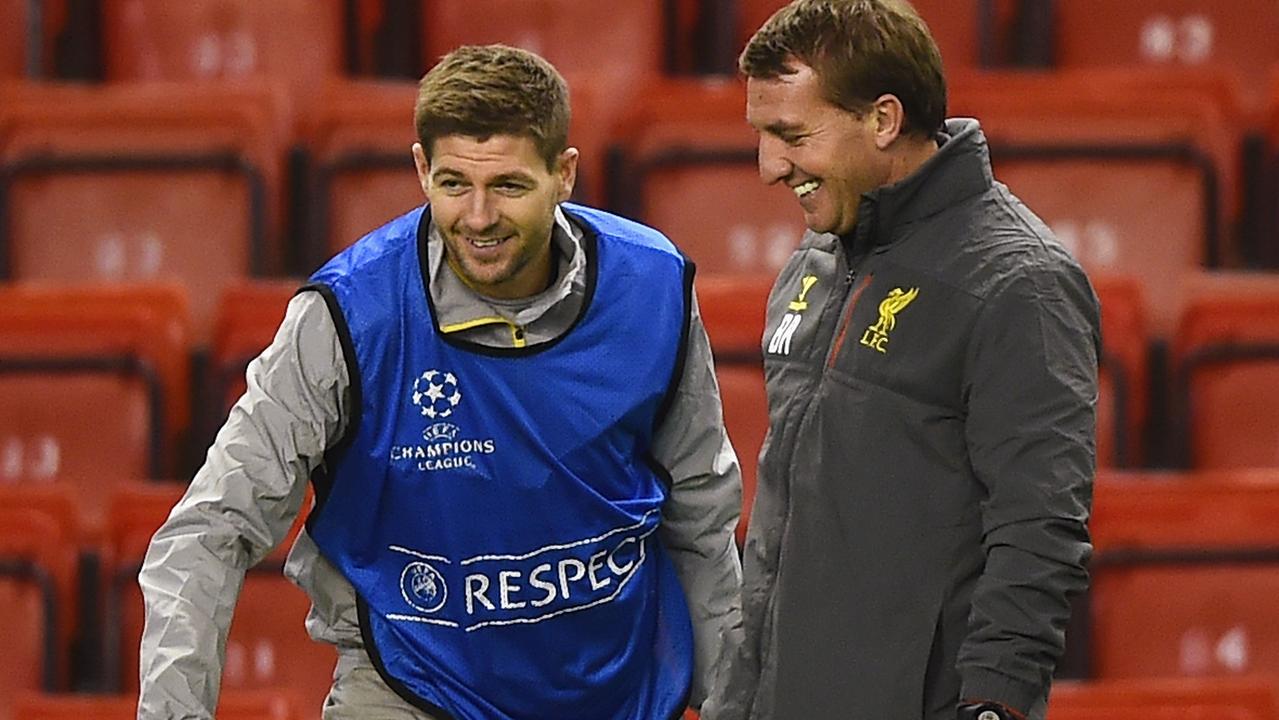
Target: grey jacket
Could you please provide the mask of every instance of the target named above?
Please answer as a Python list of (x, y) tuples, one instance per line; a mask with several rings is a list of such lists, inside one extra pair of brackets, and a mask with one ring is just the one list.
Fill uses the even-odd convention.
[(1071, 595), (1086, 587), (1099, 347), (1099, 306), (1087, 278), (1043, 223), (992, 177), (985, 139), (975, 120), (951, 120), (936, 155), (906, 180), (864, 195), (852, 237), (808, 234), (781, 273), (770, 295), (764, 349), (770, 420), (744, 559), (743, 629), (724, 681), (704, 708), (703, 720), (954, 720), (959, 698), (996, 700), (1041, 720), (1054, 666), (1062, 651)]
[[(139, 718), (211, 718), (219, 693), (225, 641), (244, 573), (282, 541), (300, 510), (308, 477), (350, 421), (349, 378), (333, 321), (318, 293), (306, 292), (294, 298), (273, 344), (248, 367), (248, 390), (234, 408), (185, 495), (152, 540), (139, 577), (147, 608), (141, 652)], [(696, 662), (692, 702), (701, 703), (727, 627), (739, 623), (740, 565), (734, 538), (741, 500), (740, 470), (724, 429), (709, 343), (694, 300), (685, 366), (674, 401), (654, 439), (654, 457), (669, 471), (673, 482), (659, 532), (683, 584), (694, 626)], [(442, 242), (434, 231), (427, 246), (432, 297), (443, 331), (461, 333), (467, 340), (497, 346), (543, 342), (568, 330), (585, 296), (584, 254), (580, 246), (580, 231), (559, 211), (553, 237), (559, 260), (559, 280), (544, 293), (523, 301), (495, 301), (475, 295), (443, 262)], [(354, 591), (303, 530), (289, 554), (285, 572), (313, 601), (305, 626), (313, 638), (362, 655)]]

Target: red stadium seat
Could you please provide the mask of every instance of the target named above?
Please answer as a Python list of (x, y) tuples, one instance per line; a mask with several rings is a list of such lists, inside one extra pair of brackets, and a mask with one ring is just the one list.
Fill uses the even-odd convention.
[[(135, 720), (138, 701), (137, 695), (51, 695), (28, 694), (20, 697), (15, 707), (15, 717), (24, 720)], [(276, 690), (255, 692), (241, 691), (223, 692), (217, 710), (218, 720), (305, 720), (315, 715), (299, 712), (296, 699), (287, 691)]]
[(308, 188), (308, 236), (311, 246), (302, 249), (307, 271), (314, 269), (334, 254), (391, 219), (425, 202), (414, 168), (410, 147), (417, 140), (412, 116), (418, 89), (413, 83), (331, 82), (324, 86), (314, 112), (305, 119), (302, 130), (310, 164)]
[(724, 363), (717, 366), (716, 372), (719, 383), (726, 428), (737, 455), (742, 470), (743, 492), (743, 504), (741, 518), (736, 533), (739, 547), (744, 543), (755, 494), (760, 453), (769, 427), (767, 400), (762, 369), (759, 365), (733, 364)]
[(311, 107), (312, 96), (322, 79), (344, 72), (342, 0), (207, 0), (195, 3), (176, 3), (165, 0), (105, 0), (101, 5), (106, 76), (109, 81), (173, 81), (240, 80), (273, 81), (291, 90), (295, 103), (304, 108)]
[(771, 275), (748, 275), (744, 276), (707, 274), (696, 279), (696, 289), (701, 317), (708, 334), (717, 362), (758, 362), (761, 356), (761, 345), (764, 329), (766, 304), (774, 279)]
[(1273, 720), (1278, 717), (1273, 688), (1262, 678), (1161, 678), (1153, 679), (1088, 682), (1054, 682), (1048, 708), (1047, 720)]
[(220, 418), (225, 418), (226, 411), (245, 391), (244, 373), (249, 362), (260, 354), (272, 341), (284, 317), (286, 307), (302, 283), (296, 280), (263, 280), (233, 286), (224, 293), (218, 308), (214, 329), (212, 351), (213, 386), (219, 389), (216, 411)]
[(275, 231), (280, 199), (281, 130), (277, 123), (278, 96), (262, 88), (213, 86), (150, 85), (119, 87), (7, 87), (0, 91), (0, 169), (8, 183), (1, 211), (8, 220), (0, 229), (0, 278), (70, 281), (179, 281), (189, 289), (197, 331), (203, 337), (221, 287), (234, 279), (272, 270), (278, 265)]
[(759, 455), (768, 427), (768, 412), (761, 361), (761, 348), (767, 299), (772, 283), (772, 277), (760, 275), (737, 276), (725, 275), (708, 275), (697, 280), (697, 291), (701, 317), (707, 330), (715, 360), (726, 428), (741, 466), (743, 483), (743, 503), (741, 520), (737, 529), (738, 545), (743, 544), (755, 493)]
[(1279, 274), (1221, 273), (1201, 276), (1191, 286), (1191, 298), (1173, 345), (1174, 390), (1180, 419), (1189, 426), (1183, 435), (1183, 445), (1190, 454), (1189, 464), (1196, 468), (1279, 466), (1279, 417), (1275, 410), (1279, 405)]
[[(41, 0), (37, 4), (26, 0), (11, 0), (0, 4), (0, 26), (8, 30), (0, 40), (0, 79), (16, 79), (26, 77), (46, 77), (51, 75), (55, 69), (56, 40), (59, 33), (64, 31), (68, 17), (67, 0)], [(36, 8), (39, 12), (38, 17), (32, 17), (31, 8)], [(33, 20), (35, 25), (35, 36), (31, 34)]]
[(0, 415), (0, 479), (58, 480), (75, 481), (91, 499), (104, 489), (103, 476), (140, 479), (172, 474), (189, 420), (189, 324), (184, 293), (172, 286), (125, 286), (65, 287), (15, 284), (0, 287), (0, 403), (7, 411)]
[(669, 80), (654, 83), (642, 93), (643, 100), (630, 108), (619, 121), (610, 176), (610, 205), (661, 230), (696, 262), (702, 277), (718, 273), (775, 273), (789, 257), (804, 232), (802, 213), (792, 193), (782, 185), (766, 186), (758, 178), (756, 135), (743, 119), (745, 96), (743, 84), (732, 80)]
[(1279, 5), (1269, 0), (1234, 0), (1228, 3), (1211, 0), (1143, 0), (1139, 2), (1114, 2), (1110, 0), (1071, 0), (1056, 3), (1055, 60), (1060, 68), (1161, 66), (1220, 68), (1238, 75), (1244, 88), (1263, 88), (1267, 69), (1279, 61)]
[[(425, 67), (430, 67), (444, 54), (460, 45), (500, 43), (521, 47), (542, 55), (567, 77), (590, 75), (606, 78), (608, 102), (618, 102), (633, 96), (638, 81), (661, 73), (665, 60), (664, 3), (647, 0), (615, 0), (605, 3), (576, 0), (525, 0), (515, 3), (504, 0), (433, 0), (424, 6)], [(600, 33), (610, 28), (626, 29), (622, 32), (608, 32), (604, 41)]]
[[(304, 717), (315, 717), (330, 688), (336, 655), (332, 647), (311, 641), (303, 624), (310, 605), (307, 596), (281, 575), (283, 559), (302, 525), (301, 516), (287, 539), (260, 564), (248, 572), (238, 600), (227, 643), (222, 680), (223, 691), (286, 689), (296, 696)], [(112, 500), (108, 527), (113, 586), (108, 590), (108, 628), (119, 633), (114, 642), (109, 637), (107, 648), (118, 648), (119, 658), (107, 657), (108, 672), (122, 681), (125, 691), (137, 691), (139, 647), (143, 626), (143, 603), (135, 580), (148, 543), (182, 493), (180, 488), (144, 488), (122, 490)]]
[(15, 78), (23, 77), (27, 71), (27, 54), (29, 50), (30, 39), (27, 32), (28, 24), (28, 2), (10, 2), (0, 3), (0, 27), (8, 28), (0, 44), (0, 77)]
[(77, 540), (74, 494), (68, 488), (16, 486), (0, 484), (0, 636), (5, 639), (4, 652), (0, 657), (0, 719), (21, 718), (7, 712), (16, 693), (36, 690), (56, 691), (67, 688), (69, 655), (79, 603), (75, 591)]
[(1101, 360), (1097, 428), (1097, 460), (1099, 466), (1108, 467), (1140, 466), (1142, 441), (1147, 418), (1149, 337), (1146, 327), (1145, 308), (1141, 284), (1132, 277), (1095, 275), (1091, 279), (1101, 304), (1101, 317), (1103, 354)]
[(1279, 512), (1279, 474), (1271, 470), (1164, 475), (1104, 474), (1096, 481), (1091, 531), (1096, 553), (1090, 566), (1092, 581), (1089, 606), (1092, 672), (1096, 678), (1138, 678), (1168, 676), (1231, 676), (1261, 672), (1279, 679), (1279, 626), (1274, 621), (1274, 598), (1279, 591), (1279, 526), (1273, 521)]
[(202, 404), (195, 435), (196, 447), (208, 447), (227, 418), (229, 409), (246, 391), (245, 372), (250, 361), (257, 357), (273, 340), (284, 316), (288, 302), (302, 284), (300, 280), (283, 279), (250, 281), (232, 286), (222, 296), (215, 319), (208, 376), (204, 385), (208, 390)]
[(1086, 72), (1033, 75), (1010, 73), (960, 74), (951, 78), (951, 114), (978, 117), (988, 137), (996, 176), (1041, 216), (1090, 271), (1133, 275), (1141, 280), (1148, 295), (1152, 335), (1166, 338), (1175, 325), (1184, 275), (1202, 267), (1232, 263), (1237, 252), (1231, 232), (1239, 220), (1241, 187), (1239, 158), (1242, 136), (1234, 85), (1221, 75), (1156, 72), (1143, 73)]
[(570, 144), (582, 150), (577, 198), (593, 204), (601, 204), (603, 177), (603, 152), (610, 128), (617, 114), (632, 102), (641, 102), (645, 82), (660, 75), (666, 60), (666, 3), (649, 0), (614, 0), (604, 3), (585, 0), (433, 0), (423, 5), (425, 67), (433, 66), (443, 54), (463, 44), (504, 43), (537, 52), (551, 62), (567, 79), (572, 96), (574, 122), (570, 130)]
[(1261, 178), (1255, 184), (1257, 199), (1254, 203), (1258, 226), (1255, 233), (1253, 255), (1262, 267), (1279, 267), (1279, 63), (1273, 67), (1273, 79), (1270, 85), (1269, 106), (1263, 128), (1264, 136), (1263, 166), (1259, 174)]
[[(939, 47), (946, 69), (976, 67), (982, 60), (981, 40), (983, 20), (981, 10), (981, 0), (913, 0), (912, 3), (927, 24)], [(740, 0), (738, 4), (739, 10), (739, 35), (735, 50), (740, 52), (750, 38), (774, 12), (788, 3), (788, 0)]]

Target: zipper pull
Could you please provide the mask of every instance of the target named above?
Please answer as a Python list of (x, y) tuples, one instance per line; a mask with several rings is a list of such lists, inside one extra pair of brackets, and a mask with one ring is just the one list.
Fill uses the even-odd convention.
[(857, 272), (855, 269), (849, 269), (845, 277), (845, 283), (846, 287), (852, 285), (855, 279)]

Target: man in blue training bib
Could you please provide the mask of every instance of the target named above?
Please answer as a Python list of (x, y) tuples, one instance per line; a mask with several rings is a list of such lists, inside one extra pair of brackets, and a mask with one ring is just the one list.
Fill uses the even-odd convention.
[(650, 720), (677, 717), (707, 696), (725, 630), (739, 623), (740, 567), (733, 538), (740, 507), (740, 471), (725, 432), (710, 350), (692, 290), (693, 265), (658, 231), (601, 211), (566, 203), (575, 183), (578, 151), (568, 146), (569, 96), (560, 73), (533, 53), (503, 46), (464, 47), (446, 56), (423, 78), (417, 103), (414, 160), (428, 203), (374, 231), (324, 265), (292, 301), (274, 344), (249, 367), (249, 389), (236, 405), (190, 489), (153, 540), (140, 576), (147, 604), (139, 718), (211, 717), (217, 701), (225, 637), (243, 573), (286, 535), (311, 479), (316, 500), (285, 571), (313, 600), (306, 627), (315, 640), (336, 644), (340, 657), (322, 718), (410, 718), (436, 720)]

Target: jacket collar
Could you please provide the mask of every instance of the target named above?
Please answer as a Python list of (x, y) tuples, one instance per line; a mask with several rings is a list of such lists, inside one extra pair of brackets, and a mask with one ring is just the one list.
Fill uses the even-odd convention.
[(859, 257), (875, 247), (897, 239), (901, 227), (912, 222), (935, 214), (972, 196), (986, 191), (994, 184), (986, 139), (977, 120), (958, 118), (947, 120), (943, 131), (937, 134), (939, 150), (914, 172), (897, 183), (880, 187), (863, 194), (859, 207), (857, 224), (850, 235), (840, 238), (851, 258)]

